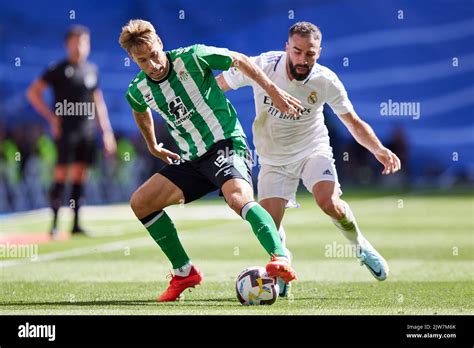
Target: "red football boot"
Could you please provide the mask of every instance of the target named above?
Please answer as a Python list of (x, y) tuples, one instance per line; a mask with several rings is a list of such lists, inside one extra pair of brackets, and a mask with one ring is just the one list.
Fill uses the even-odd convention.
[(184, 277), (177, 275), (172, 275), (170, 283), (168, 287), (165, 291), (157, 300), (159, 302), (170, 302), (174, 301), (179, 297), (182, 292), (188, 288), (193, 288), (197, 285), (201, 284), (203, 278), (203, 274), (199, 270), (199, 269), (192, 264), (191, 270), (188, 276)]
[(266, 266), (266, 270), (269, 277), (280, 277), (286, 284), (293, 280), (297, 279), (296, 274), (294, 270), (291, 266), (287, 258), (281, 257), (273, 256), (270, 262)]

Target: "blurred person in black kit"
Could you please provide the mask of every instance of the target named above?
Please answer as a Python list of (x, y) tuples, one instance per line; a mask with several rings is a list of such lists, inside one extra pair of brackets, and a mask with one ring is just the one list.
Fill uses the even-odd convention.
[[(62, 204), (65, 185), (69, 174), (72, 185), (70, 205), (74, 212), (74, 222), (71, 230), (72, 234), (85, 233), (79, 222), (79, 210), (83, 200), (83, 192), (88, 169), (93, 164), (95, 157), (96, 119), (101, 129), (105, 155), (110, 156), (116, 152), (116, 142), (110, 123), (107, 109), (102, 92), (99, 87), (98, 68), (87, 61), (90, 50), (90, 34), (88, 28), (81, 26), (73, 26), (67, 32), (65, 38), (65, 48), (67, 52), (67, 58), (49, 67), (44, 74), (33, 82), (28, 89), (27, 98), (38, 113), (42, 115), (49, 123), (57, 147), (58, 159), (54, 169), (54, 176), (50, 194), (50, 203), (54, 214), (52, 226), (50, 231), (52, 239), (57, 236), (57, 221), (58, 211)], [(54, 110), (49, 108), (42, 94), (47, 87), (51, 87), (54, 93)]]

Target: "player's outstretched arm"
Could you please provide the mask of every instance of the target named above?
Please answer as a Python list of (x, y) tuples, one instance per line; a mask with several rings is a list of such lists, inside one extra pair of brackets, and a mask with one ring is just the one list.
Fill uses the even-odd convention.
[(148, 107), (147, 110), (143, 112), (138, 112), (133, 109), (133, 115), (135, 120), (147, 144), (147, 146), (151, 154), (168, 164), (172, 164), (174, 160), (179, 160), (181, 156), (168, 150), (163, 148), (163, 143), (157, 144), (154, 128), (154, 124), (152, 115), (151, 111)]
[[(302, 111), (304, 108), (299, 100), (284, 91), (274, 84), (258, 66), (245, 55), (241, 53), (230, 51), (233, 60), (232, 67), (236, 68), (253, 80), (266, 91), (272, 100), (273, 104), (282, 112), (292, 115), (296, 117), (300, 116)], [(228, 87), (227, 82), (223, 87)], [(220, 81), (224, 80), (222, 77)]]
[(113, 131), (110, 122), (106, 105), (103, 96), (101, 89), (96, 89), (93, 93), (94, 102), (96, 107), (97, 113), (97, 121), (102, 131), (103, 137), (104, 148), (106, 155), (110, 155), (115, 154), (116, 150), (116, 143)]
[(340, 118), (357, 142), (366, 148), (376, 157), (378, 161), (384, 165), (384, 168), (382, 174), (386, 175), (397, 172), (401, 169), (401, 163), (399, 157), (391, 151), (382, 144), (376, 135), (371, 126), (360, 118), (355, 111), (353, 111), (345, 114), (339, 115)]

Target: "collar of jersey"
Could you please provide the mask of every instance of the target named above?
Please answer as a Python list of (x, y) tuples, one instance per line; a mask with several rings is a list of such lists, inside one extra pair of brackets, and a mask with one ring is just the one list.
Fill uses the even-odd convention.
[(170, 53), (166, 51), (166, 55), (169, 63), (169, 69), (167, 75), (162, 78), (159, 80), (155, 80), (150, 77), (146, 74), (145, 74), (148, 81), (155, 84), (159, 84), (163, 82), (168, 79), (171, 74), (171, 72), (173, 69), (173, 64), (170, 57)]

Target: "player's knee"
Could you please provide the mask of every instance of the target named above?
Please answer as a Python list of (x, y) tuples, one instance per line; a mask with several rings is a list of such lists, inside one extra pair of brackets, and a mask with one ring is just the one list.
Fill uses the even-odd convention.
[(240, 211), (241, 208), (243, 204), (242, 203), (242, 196), (241, 192), (236, 191), (227, 195), (226, 200), (229, 207), (235, 211)]
[(244, 190), (239, 189), (232, 192), (226, 196), (226, 199), (228, 206), (236, 212), (239, 213), (243, 206), (247, 203), (253, 200), (253, 197), (250, 195)]
[(139, 197), (137, 191), (135, 191), (132, 195), (129, 201), (130, 206), (132, 210), (135, 214), (139, 204)]
[(146, 189), (139, 189), (133, 193), (130, 199), (130, 205), (132, 210), (139, 219), (150, 214), (154, 212), (162, 210), (168, 206), (167, 199), (170, 197), (166, 198), (162, 192), (156, 195), (150, 195)]
[(132, 195), (130, 199), (130, 205), (132, 210), (135, 214), (138, 217), (142, 217), (142, 216), (147, 205), (145, 199), (145, 198), (140, 190), (136, 190)]
[(233, 180), (225, 184), (222, 189), (225, 199), (230, 208), (234, 210), (238, 215), (244, 205), (249, 202), (254, 200), (253, 196), (253, 192), (251, 187), (248, 183), (240, 181)]

